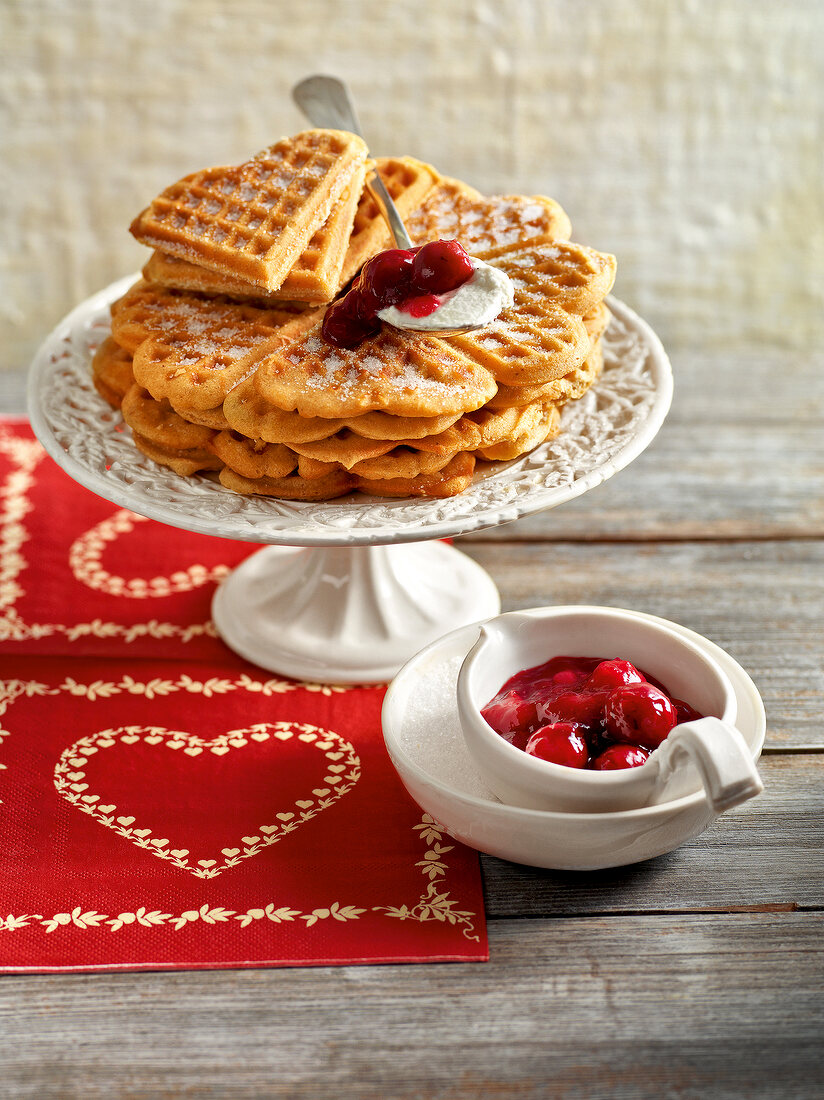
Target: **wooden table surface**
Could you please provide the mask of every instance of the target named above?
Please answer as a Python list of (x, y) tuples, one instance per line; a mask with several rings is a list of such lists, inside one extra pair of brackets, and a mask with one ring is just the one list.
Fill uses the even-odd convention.
[[(498, 582), (505, 608), (582, 601), (635, 608), (679, 621), (722, 645), (749, 671), (764, 697), (768, 719), (761, 797), (727, 814), (681, 850), (634, 867), (593, 873), (552, 873), (483, 857), (491, 959), (489, 963), (170, 973), (10, 976), (0, 978), (0, 1096), (51, 1097), (507, 1097), (813, 1097), (821, 1087), (824, 992), (824, 760), (822, 628), (824, 434), (821, 430), (822, 356), (765, 347), (728, 354), (675, 354), (676, 398), (670, 417), (650, 450), (610, 482), (562, 508), (458, 541)], [(0, 375), (0, 411), (23, 411), (22, 374)]]

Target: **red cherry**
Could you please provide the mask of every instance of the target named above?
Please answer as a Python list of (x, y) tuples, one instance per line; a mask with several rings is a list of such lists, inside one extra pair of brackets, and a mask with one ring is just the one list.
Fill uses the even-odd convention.
[(616, 744), (609, 747), (594, 759), (591, 766), (593, 770), (605, 771), (612, 770), (618, 770), (640, 766), (649, 758), (649, 752), (638, 745), (622, 744)]
[(526, 752), (538, 758), (557, 764), (580, 769), (586, 767), (588, 759), (588, 750), (585, 740), (572, 723), (557, 722), (541, 728), (533, 733), (526, 745)]
[(538, 720), (535, 703), (528, 699), (514, 688), (497, 695), (481, 712), (488, 724), (499, 733), (508, 739), (519, 733), (526, 734), (531, 732), (537, 724)]
[(457, 240), (438, 240), (424, 244), (414, 256), (412, 278), (413, 285), (418, 290), (434, 294), (442, 294), (455, 289), (468, 280), (473, 274), (472, 261)]
[(604, 709), (604, 720), (608, 735), (618, 742), (640, 745), (653, 749), (662, 743), (676, 723), (677, 717), (675, 709), (667, 695), (648, 682), (630, 684), (616, 689), (608, 696)]
[(358, 291), (351, 290), (346, 296), (327, 310), (322, 323), (322, 334), (325, 340), (336, 346), (344, 348), (353, 348), (368, 337), (376, 334), (380, 329), (379, 323), (362, 319), (358, 314)]
[(587, 687), (593, 690), (605, 690), (610, 691), (615, 688), (633, 683), (643, 682), (644, 678), (630, 662), (616, 659), (602, 661), (598, 664), (591, 674), (587, 682)]
[(538, 715), (548, 721), (570, 722), (594, 731), (601, 723), (603, 707), (603, 694), (571, 690), (567, 690), (538, 703)]
[(687, 703), (678, 699), (672, 698), (672, 703), (675, 709), (677, 717), (677, 724), (695, 721), (705, 717)]
[(363, 267), (358, 282), (358, 290), (362, 300), (361, 308), (362, 316), (371, 310), (372, 317), (379, 310), (387, 306), (396, 304), (409, 295), (413, 269), (413, 254), (407, 250), (397, 249), (389, 249), (371, 258)]
[(569, 685), (578, 684), (580, 677), (574, 670), (568, 669), (555, 673), (552, 677), (552, 682), (557, 685)]
[(433, 294), (423, 294), (407, 299), (400, 307), (404, 313), (408, 313), (412, 318), (419, 318), (428, 316), (434, 312), (440, 305), (439, 298)]

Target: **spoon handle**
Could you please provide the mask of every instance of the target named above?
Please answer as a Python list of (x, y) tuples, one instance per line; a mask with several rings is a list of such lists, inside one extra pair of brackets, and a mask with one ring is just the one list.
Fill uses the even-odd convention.
[[(292, 96), (297, 106), (316, 127), (342, 129), (364, 137), (348, 87), (343, 81), (333, 77), (322, 75), (314, 75), (303, 80), (293, 87)], [(397, 248), (408, 249), (414, 247), (400, 215), (379, 174), (376, 170), (367, 180), (366, 185), (376, 202), (393, 235)]]

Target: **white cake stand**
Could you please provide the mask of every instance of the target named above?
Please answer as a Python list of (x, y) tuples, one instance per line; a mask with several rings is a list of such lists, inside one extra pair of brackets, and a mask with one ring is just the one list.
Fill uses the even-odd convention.
[(497, 525), (570, 500), (608, 479), (642, 452), (660, 428), (672, 398), (672, 372), (662, 345), (648, 325), (618, 300), (609, 301), (614, 317), (603, 338), (605, 366), (599, 382), (580, 400), (564, 409), (562, 435), (517, 461), (492, 465), (461, 495), (447, 499), (390, 500), (355, 494), (327, 502), (301, 503), (234, 494), (208, 476), (182, 478), (140, 454), (118, 412), (113, 412), (92, 386), (90, 363), (94, 350), (109, 333), (109, 304), (124, 293), (134, 279), (120, 280), (81, 304), (58, 325), (39, 350), (30, 370), (29, 405), (32, 427), (48, 453), (73, 479), (108, 500), (166, 524), (206, 534), (268, 545), (236, 568), (217, 591), (212, 608), (216, 628), (229, 647), (265, 669), (305, 680), (350, 683), (377, 682), (391, 678), (403, 663), (426, 644), (460, 626), (498, 614), (499, 594), (490, 576), (470, 558), (437, 539)]

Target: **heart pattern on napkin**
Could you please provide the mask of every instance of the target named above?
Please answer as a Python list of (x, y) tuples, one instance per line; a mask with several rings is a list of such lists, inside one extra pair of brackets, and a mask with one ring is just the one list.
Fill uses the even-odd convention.
[[(80, 739), (61, 753), (54, 772), (54, 784), (58, 793), (77, 809), (154, 856), (200, 878), (213, 878), (298, 830), (304, 824), (339, 801), (357, 783), (361, 773), (360, 759), (353, 745), (333, 731), (302, 723), (275, 722), (258, 724), (226, 732), (210, 740), (185, 732), (168, 730), (162, 727), (126, 726), (103, 730)], [(294, 740), (323, 755), (323, 778), (291, 803), (271, 811), (267, 820), (247, 835), (232, 838), (218, 853), (203, 853), (201, 858), (137, 819), (127, 806), (119, 806), (90, 789), (87, 770), (90, 758), (102, 750), (141, 743), (161, 751), (174, 751), (190, 761), (205, 754), (222, 757), (251, 745), (272, 741), (272, 747)]]
[(147, 518), (125, 509), (120, 509), (111, 516), (86, 531), (73, 542), (69, 550), (69, 565), (76, 579), (88, 587), (113, 596), (134, 599), (162, 598), (178, 593), (189, 592), (209, 583), (222, 581), (230, 571), (229, 566), (221, 564), (210, 568), (198, 563), (187, 566), (168, 574), (161, 574), (149, 578), (135, 577), (127, 579), (106, 570), (102, 563), (103, 554), (108, 547), (123, 537), (131, 535), (137, 524), (148, 522)]

